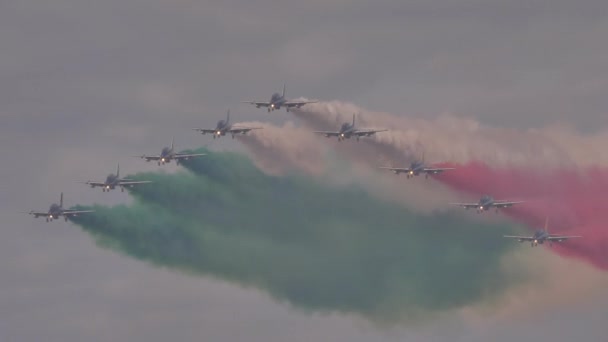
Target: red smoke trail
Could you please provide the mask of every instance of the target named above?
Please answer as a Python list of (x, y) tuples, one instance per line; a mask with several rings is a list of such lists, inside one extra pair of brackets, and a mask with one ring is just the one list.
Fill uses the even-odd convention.
[(553, 250), (559, 254), (583, 259), (604, 270), (608, 270), (608, 169), (592, 168), (581, 170), (547, 170), (543, 171), (520, 168), (493, 168), (477, 161), (462, 165), (448, 165), (457, 169), (445, 172), (435, 178), (455, 189), (472, 195), (465, 200), (477, 201), (482, 194), (487, 194), (498, 200), (524, 200), (525, 202), (503, 211), (508, 215), (532, 227), (538, 228), (542, 227), (545, 217), (549, 216), (549, 231), (553, 234), (580, 235), (584, 237), (553, 245)]

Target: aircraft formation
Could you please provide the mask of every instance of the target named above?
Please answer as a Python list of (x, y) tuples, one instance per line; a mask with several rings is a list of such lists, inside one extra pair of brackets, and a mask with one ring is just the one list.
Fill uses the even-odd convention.
[[(354, 137), (358, 142), (361, 137), (369, 137), (378, 133), (388, 131), (388, 129), (378, 129), (360, 128), (356, 126), (356, 115), (353, 113), (352, 122), (344, 122), (338, 130), (328, 131), (314, 131), (315, 134), (323, 135), (328, 138), (335, 137), (340, 141)], [(253, 130), (262, 129), (262, 127), (249, 127), (230, 124), (230, 111), (228, 110), (225, 120), (219, 120), (214, 128), (193, 128), (202, 135), (211, 134), (214, 139), (229, 135), (233, 138), (238, 134), (246, 134)], [(395, 174), (405, 173), (407, 179), (424, 174), (426, 179), (430, 175), (436, 175), (454, 169), (450, 167), (435, 167), (424, 164), (424, 154), (421, 160), (412, 162), (409, 167), (396, 167), (380, 166), (379, 168), (391, 171)], [(284, 107), (288, 113), (291, 108), (300, 108), (306, 104), (315, 103), (319, 101), (309, 101), (289, 100), (285, 99), (286, 87), (284, 84), (282, 93), (273, 93), (269, 101), (247, 101), (241, 102), (254, 105), (258, 108), (265, 107), (269, 113)], [(109, 174), (104, 181), (88, 181), (83, 183), (93, 188), (100, 187), (104, 193), (119, 187), (123, 193), (125, 187), (132, 187), (152, 183), (151, 181), (137, 181), (124, 178), (120, 178), (120, 166), (118, 164), (116, 174)], [(170, 163), (173, 159), (178, 166), (180, 161), (207, 155), (203, 153), (188, 154), (175, 152), (173, 137), (170, 146), (162, 148), (158, 155), (148, 155), (134, 156), (143, 159), (147, 162), (156, 161), (159, 166)], [(578, 238), (582, 236), (575, 236), (553, 235), (548, 233), (548, 219), (547, 217), (544, 228), (536, 230), (532, 236), (504, 236), (504, 238), (516, 239), (520, 242), (530, 242), (532, 247), (548, 242), (550, 246), (555, 242), (562, 242), (572, 238)], [(36, 217), (45, 217), (48, 223), (63, 216), (66, 222), (71, 217), (94, 212), (93, 210), (71, 210), (63, 208), (63, 193), (61, 193), (59, 204), (52, 204), (46, 212), (33, 210), (27, 213)], [(497, 213), (499, 208), (507, 208), (524, 202), (517, 201), (496, 200), (489, 195), (484, 195), (475, 203), (450, 203), (468, 210), (475, 209), (479, 214), (494, 208)]]

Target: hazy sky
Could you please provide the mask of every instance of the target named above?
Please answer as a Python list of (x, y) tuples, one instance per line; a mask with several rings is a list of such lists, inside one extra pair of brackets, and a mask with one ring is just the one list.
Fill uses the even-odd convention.
[(191, 277), (159, 269), (95, 247), (89, 236), (63, 221), (47, 225), (20, 212), (47, 208), (64, 190), (67, 203), (117, 203), (127, 200), (127, 194), (93, 191), (76, 182), (104, 178), (120, 160), (124, 172), (157, 169), (129, 156), (155, 153), (175, 135), (178, 148), (208, 144), (215, 148), (239, 148), (230, 138), (212, 143), (189, 128), (214, 124), (230, 107), (234, 120), (260, 120), (278, 123), (294, 118), (281, 111), (272, 114), (238, 103), (244, 100), (265, 100), (287, 82), (287, 96), (349, 101), (368, 109), (429, 118), (445, 113), (475, 118), (486, 124), (522, 129), (566, 122), (585, 133), (608, 128), (608, 60), (608, 2), (599, 0), (565, 1), (476, 0), (356, 1), (337, 0), (284, 2), (266, 0), (232, 1), (143, 0), (78, 1), (74, 0), (4, 0), (0, 2), (0, 137), (4, 162), (0, 172), (0, 212), (4, 218), (0, 234), (0, 341), (214, 340), (221, 341), (402, 340), (412, 338), (435, 341), (448, 337), (455, 341), (532, 339), (550, 341), (585, 337), (585, 341), (605, 341), (605, 308), (608, 298), (606, 291), (594, 304), (587, 302), (544, 313), (528, 321), (489, 322), (480, 330), (451, 317), (427, 327), (376, 329), (356, 317), (308, 315), (268, 299), (265, 294), (210, 279)]

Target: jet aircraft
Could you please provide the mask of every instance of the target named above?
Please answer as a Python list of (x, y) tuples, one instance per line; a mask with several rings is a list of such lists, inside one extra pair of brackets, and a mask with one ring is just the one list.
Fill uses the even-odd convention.
[(360, 129), (355, 126), (355, 114), (353, 114), (352, 124), (347, 122), (343, 123), (338, 131), (315, 131), (314, 133), (325, 135), (327, 137), (338, 137), (338, 141), (349, 139), (354, 136), (358, 141), (360, 137), (365, 136), (370, 136), (374, 134), (379, 132), (388, 131), (387, 129)]
[(145, 160), (148, 162), (152, 160), (157, 161), (158, 165), (163, 165), (172, 161), (170, 160), (175, 160), (178, 166), (181, 160), (187, 160), (194, 157), (203, 156), (207, 154), (203, 153), (191, 154), (176, 153), (174, 150), (174, 140), (173, 138), (170, 147), (164, 147), (161, 151), (160, 155), (154, 156), (146, 156), (148, 155), (137, 156)]
[(241, 127), (230, 124), (230, 110), (227, 111), (227, 116), (226, 120), (220, 120), (218, 121), (215, 129), (209, 129), (197, 128), (193, 129), (204, 135), (208, 133), (213, 134), (213, 138), (218, 138), (227, 134), (231, 134), (233, 139), (236, 134), (245, 134), (252, 130), (263, 128), (261, 127)]
[(487, 195), (483, 195), (477, 203), (451, 203), (454, 205), (460, 206), (466, 209), (476, 208), (478, 213), (489, 210), (493, 207), (498, 211), (498, 208), (503, 208), (510, 207), (514, 205), (519, 203), (523, 203), (523, 201), (502, 201), (494, 200), (491, 196)]
[(288, 100), (285, 98), (286, 90), (286, 86), (284, 85), (282, 94), (276, 93), (273, 94), (268, 102), (262, 101), (245, 101), (241, 102), (255, 105), (257, 109), (261, 107), (266, 107), (269, 112), (285, 107), (287, 112), (289, 112), (291, 108), (299, 108), (305, 105), (311, 103), (315, 103), (319, 101), (302, 101)]
[(395, 174), (406, 173), (406, 176), (408, 179), (421, 174), (425, 174), (425, 178), (428, 178), (429, 174), (438, 174), (443, 172), (447, 170), (452, 170), (455, 168), (441, 168), (427, 167), (424, 162), (424, 153), (422, 159), (423, 160), (411, 162), (410, 167), (398, 168), (400, 167), (379, 167), (382, 169), (387, 169), (395, 173)]
[(538, 246), (540, 244), (544, 244), (544, 242), (549, 242), (549, 245), (552, 246), (553, 242), (560, 242), (565, 241), (571, 238), (579, 238), (583, 236), (575, 236), (555, 235), (549, 234), (548, 229), (548, 218), (546, 218), (544, 228), (538, 230), (531, 236), (512, 236), (506, 235), (503, 237), (508, 238), (517, 239), (521, 243), (525, 241), (529, 241), (532, 247)]
[(104, 182), (100, 182), (88, 181), (84, 183), (92, 186), (90, 188), (101, 187), (103, 192), (109, 191), (115, 189), (116, 187), (120, 187), (122, 193), (124, 190), (125, 186), (132, 187), (133, 185), (140, 184), (151, 183), (151, 181), (136, 181), (124, 178), (120, 178), (120, 170), (118, 164), (116, 174), (109, 174)]
[(49, 222), (62, 216), (66, 219), (64, 220), (67, 221), (69, 217), (73, 217), (84, 213), (88, 213), (95, 212), (92, 210), (67, 210), (63, 208), (63, 193), (61, 193), (60, 198), (60, 204), (52, 204), (47, 212), (30, 211), (28, 214), (32, 215), (36, 218), (42, 216), (46, 217), (46, 222)]

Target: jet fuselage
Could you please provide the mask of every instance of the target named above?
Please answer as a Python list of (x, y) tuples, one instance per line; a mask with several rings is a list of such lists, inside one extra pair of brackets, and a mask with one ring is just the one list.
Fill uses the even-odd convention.
[(421, 162), (412, 162), (410, 166), (410, 175), (414, 175), (418, 176), (419, 175), (423, 172), (425, 167), (423, 163)]
[(60, 216), (62, 215), (63, 209), (59, 204), (52, 204), (49, 209), (48, 213), (48, 217), (51, 218), (56, 219)]
[(339, 129), (340, 136), (338, 137), (342, 138), (345, 138), (349, 139), (355, 131), (354, 125), (350, 123), (346, 122), (342, 124), (340, 130)]
[(120, 184), (119, 183), (120, 180), (117, 175), (113, 174), (109, 174), (106, 178), (105, 185), (106, 189), (113, 189)]
[(161, 157), (160, 162), (165, 163), (169, 163), (171, 160), (174, 154), (172, 149), (168, 147), (166, 147), (162, 149), (160, 156)]
[(278, 93), (274, 93), (271, 97), (270, 102), (269, 100), (270, 106), (268, 107), (272, 110), (276, 109), (280, 109), (285, 103), (286, 101), (284, 97), (280, 94)]
[(217, 123), (214, 134), (218, 136), (225, 136), (227, 132), (231, 129), (231, 125), (225, 120), (221, 120)]
[(488, 210), (492, 207), (494, 203), (494, 199), (492, 197), (485, 195), (484, 197), (483, 195), (478, 203), (478, 210), (480, 211), (484, 210)]

